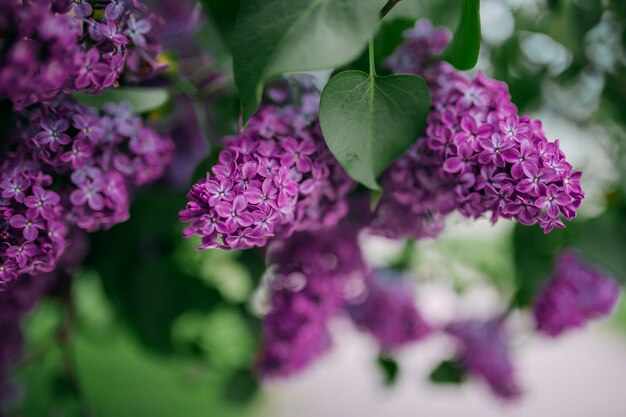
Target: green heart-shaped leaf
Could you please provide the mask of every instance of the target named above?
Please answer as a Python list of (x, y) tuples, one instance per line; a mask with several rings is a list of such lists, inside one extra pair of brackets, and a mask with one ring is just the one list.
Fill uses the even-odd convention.
[(237, 20), (233, 41), (233, 63), (235, 79), (242, 104), (243, 120), (246, 121), (255, 111), (260, 100), (264, 81), (287, 72), (309, 71), (336, 67), (344, 64), (356, 58), (377, 25), (379, 10), (383, 0), (242, 0)]
[(389, 164), (404, 153), (415, 141), (424, 129), (430, 108), (430, 97), (427, 85), (421, 77), (414, 75), (394, 75), (381, 77), (374, 74), (369, 75), (360, 71), (345, 71), (334, 76), (327, 84), (322, 94), (319, 117), (326, 143), (336, 158), (353, 179), (372, 189), (378, 189), (377, 178)]
[(463, 70), (467, 70), (473, 68), (477, 62), (480, 48), (481, 31), (480, 16), (479, 10), (480, 8), (480, 0), (463, 0), (463, 4), (460, 23), (451, 42), (443, 54), (444, 59), (458, 69)]

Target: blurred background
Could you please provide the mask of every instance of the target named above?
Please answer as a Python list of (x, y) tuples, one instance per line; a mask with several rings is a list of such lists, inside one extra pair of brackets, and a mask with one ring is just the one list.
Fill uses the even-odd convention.
[[(238, 1), (226, 2), (207, 17), (200, 5), (190, 0), (152, 0), (152, 8), (166, 16), (162, 36), (171, 70), (166, 81), (185, 91), (200, 84), (202, 93), (179, 94), (148, 117), (173, 136), (179, 148), (165, 181), (141, 190), (135, 197), (129, 221), (90, 236), (90, 250), (73, 283), (71, 298), (77, 313), (69, 324), (62, 303), (56, 298), (45, 299), (23, 324), (28, 340), (25, 359), (15, 373), (22, 393), (14, 415), (35, 416), (97, 415), (107, 417), (231, 416), (314, 417), (411, 415), (444, 416), (626, 416), (626, 401), (621, 390), (626, 384), (626, 305), (621, 304), (612, 318), (552, 341), (532, 334), (528, 316), (515, 314), (514, 358), (525, 394), (516, 404), (504, 404), (490, 395), (481, 383), (434, 384), (428, 374), (454, 350), (448, 339), (437, 336), (402, 350), (391, 364), (379, 361), (377, 344), (341, 317), (332, 322), (334, 349), (304, 372), (285, 381), (259, 384), (250, 368), (257, 351), (262, 295), (256, 289), (266, 268), (263, 252), (194, 251), (197, 241), (182, 239), (177, 213), (184, 205), (188, 185), (206, 171), (210, 143), (237, 130), (237, 106), (227, 50), (230, 11)], [(488, 317), (498, 311), (504, 299), (529, 297), (545, 274), (550, 272), (555, 248), (575, 246), (589, 259), (611, 271), (622, 283), (626, 281), (626, 79), (626, 2), (616, 0), (482, 0), (481, 7), (483, 45), (477, 69), (508, 84), (513, 100), (522, 113), (542, 120), (548, 138), (559, 138), (571, 164), (584, 172), (585, 199), (578, 218), (565, 229), (546, 236), (540, 230), (502, 221), (495, 226), (451, 216), (443, 236), (408, 247), (382, 238), (364, 237), (362, 243), (368, 263), (383, 266), (403, 256), (419, 281), (415, 298), (426, 319), (441, 323), (461, 313)], [(386, 19), (377, 38), (380, 62), (401, 42), (401, 32), (423, 17), (453, 29), (458, 19), (447, 1), (403, 0)], [(63, 335), (68, 325), (73, 326), (74, 337), (66, 341)]]

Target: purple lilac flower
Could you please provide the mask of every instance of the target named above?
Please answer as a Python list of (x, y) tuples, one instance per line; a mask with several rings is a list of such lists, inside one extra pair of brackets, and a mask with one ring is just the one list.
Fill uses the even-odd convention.
[(373, 277), (367, 285), (366, 296), (353, 303), (348, 302), (346, 308), (350, 316), (358, 327), (370, 333), (380, 344), (384, 351), (390, 351), (415, 341), (421, 340), (431, 333), (431, 328), (424, 320), (416, 309), (412, 288), (406, 276), (395, 271), (379, 269), (373, 272)]
[(511, 103), (506, 84), (487, 78), (480, 73), (473, 79), (435, 58), (449, 39), (441, 30), (433, 28), (428, 22), (420, 21), (414, 30), (406, 32), (407, 40), (386, 63), (395, 73), (408, 72), (423, 75), (431, 88), (432, 106), (425, 133), (410, 150), (387, 170), (382, 179), (385, 192), (377, 208), (377, 216), (372, 225), (373, 232), (394, 238), (408, 235), (418, 238), (436, 236), (443, 228), (445, 216), (455, 210), (467, 217), (476, 218), (490, 212), (494, 222), (500, 218), (514, 219), (525, 225), (539, 224), (547, 234), (555, 227), (565, 227), (561, 218), (572, 220), (584, 196), (580, 183), (581, 174), (566, 161), (557, 141), (549, 143), (541, 127), (541, 123), (526, 116), (518, 116), (516, 107)]
[(583, 326), (587, 321), (610, 314), (616, 305), (621, 293), (620, 285), (604, 272), (588, 264), (572, 251), (563, 251), (556, 260), (556, 266), (552, 277), (538, 297), (534, 305), (533, 311), (538, 331), (554, 337), (569, 329)]
[(488, 321), (480, 321), (476, 320), (451, 323), (446, 329), (447, 333), (456, 339), (459, 360), (469, 373), (483, 379), (495, 394), (505, 399), (514, 399), (520, 395), (521, 391), (516, 382), (515, 371), (509, 355), (509, 351), (503, 322), (500, 318)]
[(171, 157), (173, 145), (171, 140), (158, 135), (143, 125), (139, 116), (125, 115), (126, 124), (134, 126), (131, 135), (123, 135), (113, 119), (122, 113), (121, 106), (109, 105), (103, 114), (80, 104), (69, 97), (59, 96), (47, 104), (38, 104), (33, 111), (15, 114), (16, 132), (8, 137), (6, 158), (0, 166), (0, 262), (2, 269), (0, 276), (0, 287), (20, 276), (53, 270), (65, 249), (67, 230), (75, 226), (88, 231), (97, 231), (128, 219), (129, 190), (132, 185), (140, 185), (153, 181), (161, 176)]
[(270, 301), (269, 311), (264, 319), (262, 332), (263, 342), (257, 366), (262, 378), (285, 377), (302, 370), (330, 348), (331, 342), (327, 327), (328, 321), (340, 311), (346, 299), (351, 297), (350, 288), (361, 287), (368, 273), (357, 242), (357, 235), (361, 226), (349, 219), (343, 219), (332, 231), (316, 232), (298, 232), (288, 239), (273, 242), (269, 248), (270, 269), (273, 273), (269, 281)]
[[(20, 193), (5, 193), (0, 200), (0, 290), (20, 275), (52, 270), (65, 248), (65, 232), (58, 227), (62, 220), (62, 211), (59, 194), (48, 189), (50, 179), (30, 161), (10, 156), (0, 166), (0, 183), (5, 184), (21, 183)], [(22, 179), (16, 182), (16, 178)]]
[[(193, 186), (188, 194), (189, 202), (186, 209), (180, 212), (181, 221), (190, 223), (184, 233), (188, 237), (198, 234), (203, 242), (199, 249), (218, 247), (225, 249), (243, 249), (255, 246), (263, 246), (274, 236), (288, 236), (295, 231), (316, 230), (334, 226), (347, 212), (346, 194), (355, 186), (330, 153), (325, 144), (317, 121), (298, 106), (289, 104), (283, 107), (264, 105), (239, 135), (226, 139), (224, 149), (220, 154), (218, 164), (212, 167), (212, 172)], [(206, 227), (206, 219), (211, 219), (215, 227)]]
[(2, 12), (0, 19), (0, 38), (10, 40), (0, 47), (0, 97), (7, 97), (12, 100), (16, 108), (21, 109), (38, 101), (48, 99), (59, 93), (70, 81), (72, 74), (77, 70), (73, 57), (81, 51), (78, 42), (80, 34), (80, 22), (66, 15), (52, 14), (48, 1), (22, 2), (11, 0), (0, 0), (0, 8)]
[[(102, 2), (76, 1), (66, 3), (55, 0), (52, 9), (48, 1), (21, 2), (14, 0), (0, 0), (0, 8), (4, 12), (0, 19), (0, 38), (8, 40), (0, 48), (0, 97), (9, 97), (18, 111), (39, 101), (51, 99), (60, 94), (74, 90), (84, 90), (90, 93), (96, 93), (113, 85), (125, 69), (126, 77), (136, 83), (159, 73), (165, 67), (157, 62), (161, 49), (157, 29), (162, 23), (157, 16), (147, 12), (146, 8), (137, 1), (130, 2), (115, 0), (105, 6)], [(98, 10), (104, 8), (105, 22), (95, 20), (94, 6)]]

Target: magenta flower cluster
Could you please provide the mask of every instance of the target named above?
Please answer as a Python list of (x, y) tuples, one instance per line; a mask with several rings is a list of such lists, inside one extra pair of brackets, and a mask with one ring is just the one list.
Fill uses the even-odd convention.
[[(157, 74), (163, 68), (157, 61), (160, 45), (156, 29), (160, 21), (137, 0), (116, 0), (105, 2), (98, 2), (63, 0), (39, 0), (23, 2), (15, 0), (0, 0), (0, 38), (4, 39), (0, 47), (0, 96), (8, 96), (18, 110), (38, 102), (51, 99), (59, 93), (80, 90), (95, 93), (113, 85), (123, 72), (128, 78), (135, 81)], [(99, 8), (103, 8), (102, 18), (98, 17)]]
[(562, 218), (572, 220), (584, 196), (580, 184), (581, 172), (573, 170), (559, 146), (559, 141), (549, 142), (538, 121), (518, 114), (512, 102), (506, 84), (488, 78), (480, 73), (472, 79), (446, 63), (425, 58), (440, 51), (447, 38), (441, 30), (431, 29), (435, 41), (428, 41), (428, 25), (418, 23), (417, 29), (408, 32), (409, 39), (388, 62), (394, 72), (410, 72), (424, 76), (431, 90), (432, 106), (425, 132), (411, 149), (387, 170), (382, 180), (385, 191), (377, 210), (378, 215), (373, 224), (373, 231), (393, 238), (410, 235), (416, 238), (436, 236), (442, 229), (445, 216), (455, 210), (468, 217), (477, 218), (489, 212), (493, 223), (500, 218), (514, 219), (524, 225), (540, 224), (545, 233), (564, 226)]
[(354, 184), (333, 157), (325, 145), (315, 113), (308, 113), (301, 105), (287, 104), (283, 106), (265, 104), (249, 121), (245, 129), (236, 136), (226, 139), (217, 164), (211, 168), (213, 172), (193, 186), (188, 194), (189, 203), (180, 214), (181, 221), (190, 223), (183, 233), (187, 237), (197, 235), (201, 237), (201, 249), (215, 248), (230, 249), (243, 249), (265, 245), (271, 237), (286, 237), (295, 231), (313, 231), (334, 226), (346, 214), (348, 209), (346, 197)]
[(65, 247), (65, 233), (74, 225), (89, 232), (112, 226), (128, 218), (129, 187), (153, 181), (161, 176), (171, 156), (173, 145), (169, 138), (163, 138), (144, 126), (140, 118), (132, 114), (127, 105), (107, 105), (103, 113), (84, 106), (66, 96), (60, 96), (48, 103), (14, 115), (18, 127), (9, 141), (0, 173), (0, 283), (7, 284), (19, 275), (53, 270)]
[(416, 307), (411, 284), (407, 275), (392, 270), (384, 269), (373, 270), (373, 276), (368, 282), (364, 296), (355, 302), (347, 303), (346, 310), (356, 325), (363, 330), (371, 334), (378, 342), (383, 350), (387, 352), (392, 351), (409, 343), (421, 340), (430, 334), (433, 329), (422, 317)]
[(556, 260), (556, 267), (550, 280), (539, 295), (533, 307), (533, 311), (538, 331), (551, 336), (557, 336), (567, 330), (583, 326), (589, 320), (607, 315), (613, 311), (620, 297), (621, 287), (608, 274), (588, 264), (572, 251), (563, 251)]
[(269, 310), (263, 321), (261, 353), (257, 364), (260, 375), (266, 378), (290, 375), (301, 370), (331, 347), (331, 340), (327, 329), (329, 320), (341, 310), (345, 300), (351, 296), (350, 289), (362, 287), (367, 271), (356, 239), (360, 228), (346, 218), (332, 231), (318, 233), (304, 232), (295, 233), (290, 239), (274, 241), (269, 248), (269, 260), (271, 276), (268, 283), (270, 291)]
[(458, 351), (458, 360), (467, 372), (484, 380), (496, 395), (505, 399), (513, 399), (520, 395), (521, 391), (516, 381), (515, 371), (509, 353), (508, 342), (503, 320), (499, 318), (487, 321), (472, 320), (453, 323), (447, 326), (446, 332), (456, 340)]

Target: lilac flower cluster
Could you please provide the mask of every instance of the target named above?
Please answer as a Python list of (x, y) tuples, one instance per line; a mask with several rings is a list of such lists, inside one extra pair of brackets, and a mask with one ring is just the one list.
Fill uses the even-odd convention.
[(447, 333), (456, 339), (458, 350), (458, 358), (461, 364), (468, 372), (485, 380), (496, 395), (506, 399), (512, 399), (520, 395), (521, 391), (516, 382), (514, 368), (509, 355), (503, 320), (498, 319), (487, 321), (480, 321), (476, 320), (452, 323), (446, 329)]
[(346, 309), (352, 319), (358, 327), (370, 333), (380, 344), (384, 351), (391, 351), (412, 342), (423, 339), (432, 332), (431, 326), (427, 324), (416, 309), (412, 289), (405, 275), (392, 270), (381, 269), (373, 271), (373, 277), (368, 283), (365, 296), (356, 303), (346, 303)]
[[(269, 238), (276, 236), (286, 237), (295, 231), (314, 231), (334, 226), (348, 211), (346, 196), (354, 184), (333, 157), (324, 142), (316, 115), (316, 108), (308, 110), (304, 106), (312, 100), (306, 99), (299, 105), (288, 104), (283, 106), (265, 105), (250, 119), (245, 129), (236, 136), (226, 139), (217, 164), (211, 168), (213, 172), (193, 186), (188, 194), (189, 204), (180, 214), (181, 221), (191, 223), (184, 231), (186, 238), (196, 234), (201, 237), (202, 244), (199, 248), (243, 249), (265, 245)], [(320, 96), (315, 92), (314, 100)]]
[(258, 363), (258, 369), (262, 377), (287, 376), (301, 370), (317, 358), (330, 347), (331, 342), (327, 327), (329, 319), (341, 311), (344, 302), (363, 286), (368, 273), (357, 242), (357, 236), (360, 226), (345, 218), (334, 230), (319, 233), (299, 232), (286, 240), (274, 241), (269, 248), (270, 269), (272, 276), (269, 281), (270, 291), (269, 311), (264, 320), (262, 333), (263, 344)]
[(23, 273), (33, 274), (39, 271), (46, 272), (53, 270), (59, 257), (65, 249), (66, 226), (63, 220), (59, 194), (49, 189), (52, 182), (51, 176), (45, 174), (32, 162), (18, 157), (5, 160), (0, 169), (0, 291)]
[(519, 116), (504, 83), (489, 79), (480, 73), (472, 79), (444, 62), (433, 62), (426, 58), (440, 51), (447, 38), (444, 33), (436, 29), (430, 30), (433, 40), (429, 40), (428, 25), (419, 22), (416, 30), (408, 32), (409, 40), (388, 62), (395, 72), (409, 72), (424, 75), (431, 89), (432, 106), (425, 133), (410, 150), (387, 170), (382, 180), (385, 192), (377, 209), (378, 216), (373, 225), (374, 232), (394, 238), (409, 234), (417, 238), (436, 236), (442, 229), (445, 216), (455, 210), (468, 217), (477, 218), (490, 211), (493, 223), (500, 218), (513, 219), (525, 225), (539, 224), (547, 234), (554, 228), (565, 227), (561, 217), (572, 220), (584, 196), (580, 184), (581, 172), (573, 170), (559, 146), (559, 141), (549, 142), (541, 127), (541, 123), (526, 116)]
[(50, 102), (15, 115), (18, 127), (7, 143), (6, 158), (0, 169), (0, 283), (8, 283), (19, 275), (52, 270), (65, 248), (64, 235), (73, 224), (89, 232), (110, 227), (128, 218), (128, 194), (130, 185), (142, 185), (160, 177), (171, 156), (173, 145), (169, 139), (158, 136), (150, 129), (144, 126), (138, 116), (132, 115), (127, 105), (107, 105), (102, 115), (95, 109), (86, 107), (67, 97), (60, 96)]
[[(50, 99), (60, 93), (80, 90), (95, 93), (113, 85), (126, 68), (125, 74), (132, 82), (155, 74), (163, 68), (157, 61), (161, 46), (155, 29), (161, 22), (137, 0), (114, 0), (107, 2), (96, 2), (63, 0), (59, 1), (41, 0), (23, 2), (15, 0), (0, 0), (0, 8), (3, 12), (0, 18), (0, 38), (4, 39), (0, 47), (0, 97), (6, 96), (12, 100), (16, 109), (22, 109), (34, 103)], [(104, 7), (102, 20), (97, 12), (100, 7)]]
[(619, 298), (621, 291), (619, 284), (603, 272), (587, 264), (575, 252), (565, 251), (558, 256), (553, 276), (536, 300), (533, 310), (538, 331), (551, 336), (556, 336), (569, 329), (583, 326), (588, 320), (605, 316), (613, 310)]

